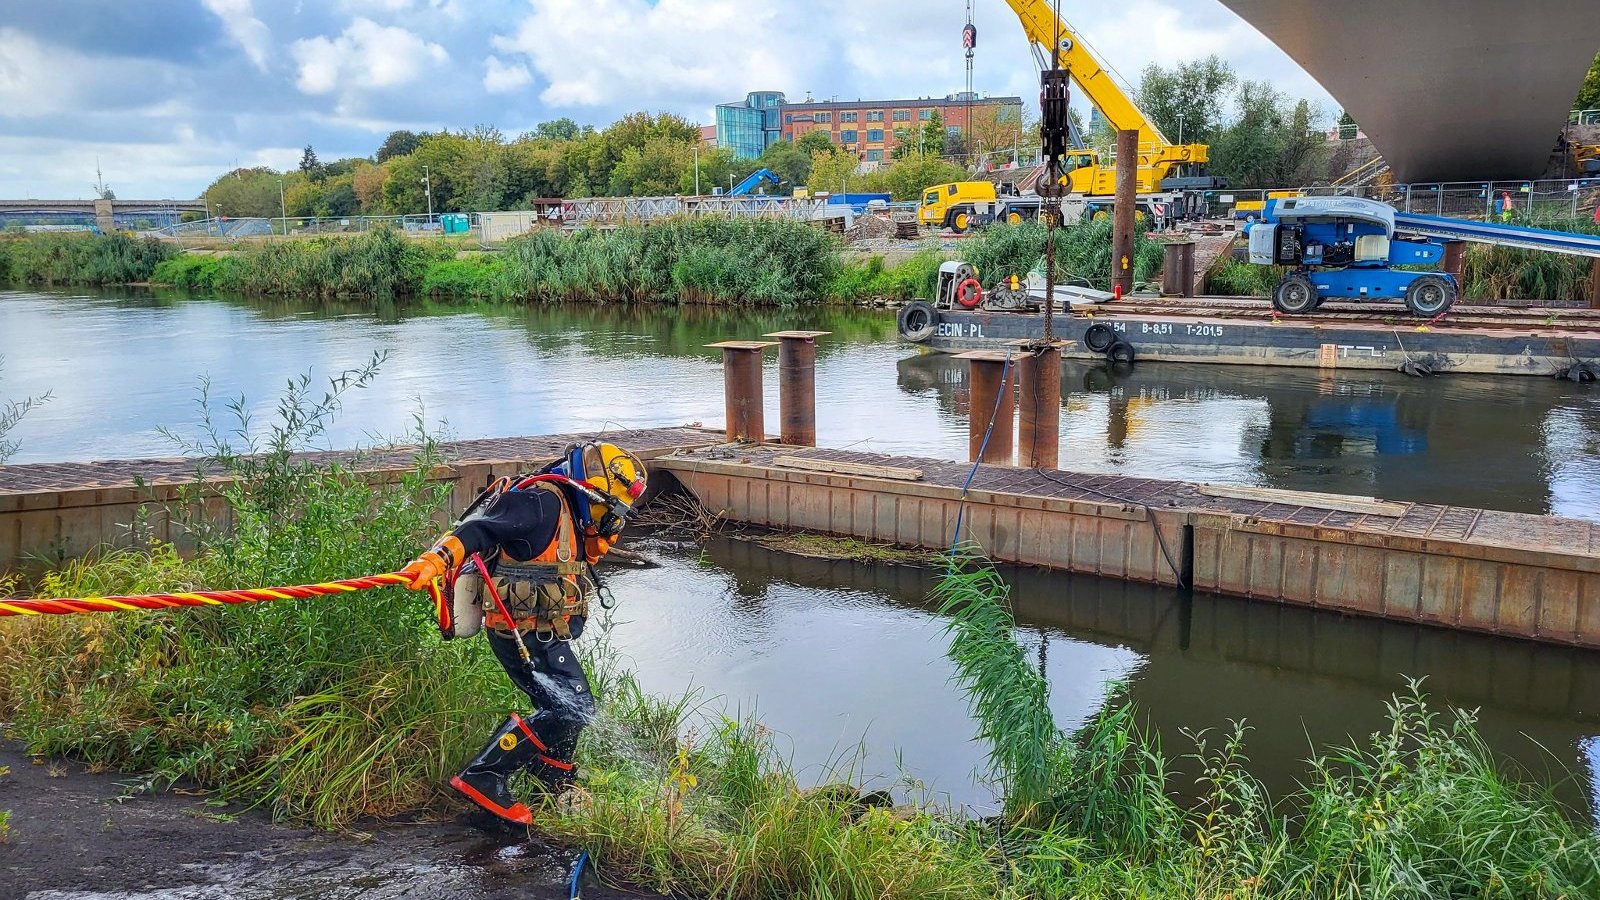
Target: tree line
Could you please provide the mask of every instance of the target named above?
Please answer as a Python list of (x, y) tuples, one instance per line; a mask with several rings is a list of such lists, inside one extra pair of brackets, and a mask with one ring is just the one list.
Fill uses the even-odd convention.
[(819, 132), (773, 143), (758, 159), (738, 160), (731, 150), (702, 144), (699, 127), (675, 114), (635, 112), (600, 130), (563, 118), (541, 123), (532, 130), (510, 138), (490, 125), (455, 131), (390, 133), (372, 155), (323, 163), (308, 145), (298, 168), (284, 173), (266, 167), (240, 168), (224, 174), (205, 190), (203, 197), (223, 216), (249, 217), (413, 214), (427, 211), (430, 189), (434, 212), (525, 209), (536, 199), (689, 194), (699, 191), (726, 190), (763, 165), (779, 175), (782, 184), (764, 188), (769, 193), (787, 193), (816, 181), (817, 190), (885, 191), (900, 199), (915, 197), (923, 185), (965, 178), (964, 169), (944, 159), (944, 130), (936, 121), (923, 126), (940, 140), (920, 140), (914, 133), (900, 136), (910, 144), (873, 172), (856, 174), (861, 161), (855, 149), (841, 147)]

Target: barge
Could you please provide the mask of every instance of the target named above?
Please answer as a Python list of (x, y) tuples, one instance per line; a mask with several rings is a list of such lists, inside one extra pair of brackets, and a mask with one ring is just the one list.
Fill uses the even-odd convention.
[[(1590, 382), (1600, 375), (1600, 310), (1459, 306), (1432, 322), (1415, 319), (1401, 304), (1326, 303), (1312, 316), (1279, 315), (1266, 300), (1204, 297), (1184, 300), (1135, 299), (1057, 313), (1052, 320), (1055, 339), (1067, 342), (1062, 354), (1076, 358), (1103, 358), (1114, 344), (1117, 361), (1157, 361), (1400, 371), (1416, 375), (1459, 373), (1561, 377)], [(1040, 312), (942, 308), (918, 301), (901, 308), (899, 330), (901, 338), (943, 353), (1010, 347), (1044, 338), (1044, 318)]]

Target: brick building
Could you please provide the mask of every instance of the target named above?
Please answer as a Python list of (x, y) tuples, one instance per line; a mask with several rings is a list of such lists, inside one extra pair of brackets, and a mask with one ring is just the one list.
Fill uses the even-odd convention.
[(810, 132), (825, 131), (832, 142), (855, 152), (865, 162), (885, 160), (899, 144), (895, 136), (896, 131), (907, 130), (914, 140), (918, 130), (936, 114), (948, 132), (964, 132), (968, 124), (968, 109), (977, 117), (993, 109), (999, 121), (1021, 121), (1023, 103), (1019, 97), (972, 97), (959, 93), (940, 98), (863, 101), (808, 101), (782, 104), (779, 109), (782, 139), (795, 140)]

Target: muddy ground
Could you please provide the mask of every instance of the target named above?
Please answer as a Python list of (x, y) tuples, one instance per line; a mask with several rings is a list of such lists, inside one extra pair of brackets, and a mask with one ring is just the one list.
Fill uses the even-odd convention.
[[(335, 835), (273, 824), (264, 812), (208, 804), (205, 798), (176, 792), (129, 794), (127, 777), (86, 772), (80, 765), (55, 761), (37, 765), (13, 743), (0, 744), (0, 765), (11, 769), (0, 781), (0, 810), (10, 810), (10, 831), (0, 849), (0, 898), (24, 900), (224, 900), (311, 900), (315, 898), (403, 898), (407, 900), (485, 900), (510, 897), (566, 900), (574, 852), (529, 840), (523, 828), (479, 830), (480, 819), (464, 811), (460, 821), (423, 823), (369, 822), (359, 826), (366, 835)], [(583, 879), (582, 896), (588, 900), (655, 897), (607, 887), (591, 870)]]

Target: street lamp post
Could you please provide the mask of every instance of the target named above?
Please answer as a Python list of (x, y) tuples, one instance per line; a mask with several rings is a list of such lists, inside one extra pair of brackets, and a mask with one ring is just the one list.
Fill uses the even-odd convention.
[(286, 208), (284, 186), (284, 181), (281, 177), (279, 180), (280, 192), (280, 212), (283, 234), (287, 236), (287, 229)]
[(699, 148), (697, 143), (694, 148), (694, 195), (700, 196), (700, 183)]
[(1179, 126), (1178, 144), (1183, 146), (1183, 135), (1185, 114), (1180, 112), (1176, 114)]
[(431, 173), (428, 165), (423, 165), (424, 177), (422, 180), (425, 186), (425, 192), (427, 200), (427, 206), (428, 222), (431, 229), (433, 217), (433, 209), (431, 197)]

